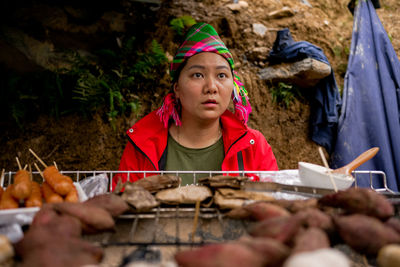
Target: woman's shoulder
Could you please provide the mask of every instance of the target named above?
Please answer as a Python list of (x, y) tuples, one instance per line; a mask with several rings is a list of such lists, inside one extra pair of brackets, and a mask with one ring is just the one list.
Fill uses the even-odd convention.
[(153, 131), (157, 132), (164, 128), (163, 124), (161, 122), (156, 110), (154, 111), (153, 111), (141, 118), (132, 125), (128, 130), (128, 134), (131, 133), (131, 134), (144, 131), (145, 132), (149, 133)]

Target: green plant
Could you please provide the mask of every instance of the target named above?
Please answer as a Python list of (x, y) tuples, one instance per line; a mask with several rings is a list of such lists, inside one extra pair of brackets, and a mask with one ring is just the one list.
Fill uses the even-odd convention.
[(120, 53), (105, 49), (98, 51), (97, 55), (101, 57), (99, 61), (95, 63), (88, 61), (78, 57), (74, 69), (69, 73), (77, 77), (75, 87), (73, 91), (73, 99), (80, 103), (79, 110), (84, 113), (89, 113), (102, 107), (106, 107), (106, 114), (113, 128), (115, 128), (115, 118), (127, 112), (137, 112), (140, 107), (140, 103), (135, 94), (149, 86), (160, 73), (166, 70), (164, 64), (168, 61), (161, 46), (156, 40), (152, 40), (149, 51), (143, 52), (136, 52), (134, 43), (135, 38), (130, 38), (122, 45)]
[(284, 105), (287, 109), (293, 101), (297, 97), (301, 97), (301, 93), (299, 89), (295, 86), (290, 84), (287, 84), (283, 82), (279, 82), (277, 85), (272, 87), (271, 89), (271, 93), (273, 102), (280, 104), (284, 104)]
[(91, 56), (82, 56), (77, 52), (73, 54), (73, 63), (71, 69), (60, 69), (54, 72), (48, 71), (22, 74), (0, 67), (0, 98), (4, 103), (0, 108), (0, 115), (4, 120), (13, 121), (22, 127), (26, 120), (35, 119), (38, 114), (46, 114), (57, 117), (69, 113), (77, 113), (84, 116), (89, 116), (95, 112), (99, 111), (103, 113), (115, 129), (115, 120), (118, 116), (132, 112), (138, 112), (141, 104), (138, 96), (143, 90), (150, 91), (159, 86), (155, 80), (166, 74), (168, 68), (166, 56), (160, 44), (155, 40), (149, 40), (150, 46), (145, 42), (138, 42), (135, 37), (123, 39), (120, 47), (112, 48), (107, 47), (92, 52)]
[(182, 36), (184, 33), (186, 28), (187, 28), (195, 24), (196, 22), (196, 20), (192, 18), (192, 17), (188, 15), (184, 15), (184, 16), (179, 17), (171, 20), (170, 23), (171, 28), (179, 35)]

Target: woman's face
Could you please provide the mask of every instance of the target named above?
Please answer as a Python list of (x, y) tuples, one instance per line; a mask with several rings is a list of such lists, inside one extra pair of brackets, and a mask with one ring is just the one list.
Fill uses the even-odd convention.
[(176, 96), (180, 101), (182, 109), (181, 111), (182, 121), (187, 119), (204, 120), (214, 120), (219, 118), (228, 107), (230, 101), (233, 88), (233, 76), (229, 65), (225, 58), (215, 53), (209, 52), (203, 52), (190, 57), (181, 71), (178, 80), (174, 85), (174, 91)]

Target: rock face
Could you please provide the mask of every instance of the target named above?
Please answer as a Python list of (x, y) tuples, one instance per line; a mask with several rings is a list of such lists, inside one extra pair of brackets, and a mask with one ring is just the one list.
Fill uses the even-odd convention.
[(317, 60), (311, 58), (307, 58), (293, 63), (284, 63), (267, 67), (262, 69), (259, 73), (259, 77), (264, 80), (267, 80), (273, 82), (290, 82), (298, 86), (303, 88), (307, 88), (315, 86), (320, 80), (330, 75), (331, 71), (331, 67), (327, 64)]

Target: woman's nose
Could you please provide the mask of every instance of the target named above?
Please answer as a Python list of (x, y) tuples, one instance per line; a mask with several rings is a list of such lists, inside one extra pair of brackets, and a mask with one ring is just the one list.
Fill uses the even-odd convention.
[(215, 79), (211, 78), (213, 77), (209, 77), (205, 79), (207, 80), (206, 81), (204, 89), (205, 89), (205, 93), (208, 94), (215, 94), (217, 91), (217, 85)]

